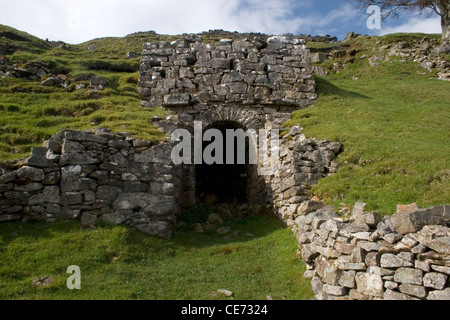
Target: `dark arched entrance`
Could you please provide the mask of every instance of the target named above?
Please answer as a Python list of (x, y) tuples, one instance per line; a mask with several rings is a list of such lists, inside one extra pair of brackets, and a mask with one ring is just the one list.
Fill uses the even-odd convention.
[[(223, 141), (223, 146), (222, 150), (223, 158), (222, 164), (207, 164), (203, 158), (203, 164), (197, 164), (195, 168), (196, 176), (196, 196), (198, 202), (228, 203), (237, 202), (250, 204), (251, 200), (251, 189), (254, 188), (255, 175), (257, 171), (257, 165), (249, 163), (250, 145), (249, 137), (245, 138), (245, 149), (238, 144), (238, 139), (234, 139), (234, 145), (233, 152), (230, 156), (230, 150), (226, 146), (226, 133), (227, 129), (236, 130), (240, 129), (244, 131), (247, 130), (237, 122), (233, 121), (217, 121), (204, 128), (203, 133), (210, 129), (217, 129), (222, 133)], [(244, 149), (245, 151), (245, 163), (239, 164), (238, 159), (239, 153)], [(203, 141), (202, 151), (215, 141)], [(228, 164), (232, 158), (232, 164)], [(214, 151), (213, 156), (217, 156)]]

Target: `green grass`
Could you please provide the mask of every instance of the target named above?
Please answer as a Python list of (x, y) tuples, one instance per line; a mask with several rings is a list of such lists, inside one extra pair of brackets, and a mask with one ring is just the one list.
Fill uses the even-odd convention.
[[(391, 63), (383, 62), (380, 66), (370, 67), (366, 59), (358, 59), (368, 48), (367, 40), (359, 39), (366, 42), (364, 47), (356, 43), (361, 49), (354, 62), (346, 65), (343, 71), (337, 74), (332, 73), (326, 78), (316, 77), (319, 98), (316, 104), (311, 108), (294, 112), (291, 124), (299, 123), (308, 137), (338, 141), (343, 144), (343, 151), (337, 159), (340, 167), (337, 173), (319, 181), (318, 185), (313, 188), (314, 193), (328, 202), (337, 206), (341, 203), (352, 204), (357, 201), (367, 202), (369, 210), (375, 210), (384, 215), (395, 212), (396, 204), (405, 204), (415, 202), (421, 207), (450, 203), (450, 133), (449, 126), (450, 112), (449, 95), (450, 83), (433, 79), (433, 75), (413, 62), (401, 63), (395, 60)], [(393, 35), (388, 37), (389, 41), (397, 36)]]
[[(154, 116), (162, 116), (166, 113), (162, 108), (152, 109), (145, 109), (140, 107), (140, 98), (133, 88), (134, 84), (128, 82), (136, 78), (136, 74), (119, 75), (111, 73), (105, 74), (110, 83), (110, 87), (102, 92), (100, 99), (90, 99), (87, 90), (83, 89), (74, 91), (58, 88), (41, 87), (38, 83), (21, 83), (20, 80), (0, 79), (0, 83), (10, 82), (0, 88), (0, 159), (7, 160), (27, 156), (31, 146), (38, 146), (52, 135), (64, 129), (80, 130), (101, 127), (109, 128), (117, 132), (130, 132), (141, 138), (155, 141), (165, 139), (165, 135), (150, 123), (150, 119)], [(17, 88), (20, 88), (26, 92), (16, 92)]]
[(51, 46), (49, 43), (36, 37), (8, 26), (0, 24), (0, 45), (1, 47), (25, 50), (29, 52), (40, 53), (50, 48)]
[[(214, 297), (209, 294), (223, 287), (234, 292), (234, 299), (266, 299), (267, 294), (276, 299), (309, 299), (313, 297), (309, 281), (302, 276), (306, 266), (296, 256), (296, 237), (275, 218), (267, 216), (252, 216), (244, 220), (225, 222), (233, 230), (227, 235), (219, 235), (212, 231), (201, 234), (195, 233), (188, 228), (180, 229), (171, 241), (153, 238), (123, 226), (102, 226), (92, 230), (81, 229), (79, 222), (60, 222), (53, 224), (34, 224), (10, 223), (2, 224), (0, 232), (0, 299), (202, 299), (226, 299), (220, 295)], [(78, 265), (81, 269), (81, 290), (67, 290), (66, 281), (70, 274), (65, 274), (69, 265)], [(32, 284), (33, 278), (52, 275), (56, 281), (48, 287), (37, 287)], [(232, 235), (237, 229), (241, 232), (239, 236)], [(250, 232), (254, 237), (245, 234)]]

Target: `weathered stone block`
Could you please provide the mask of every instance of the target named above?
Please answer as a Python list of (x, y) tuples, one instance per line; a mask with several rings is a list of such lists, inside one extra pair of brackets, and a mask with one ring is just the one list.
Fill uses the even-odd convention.
[(338, 252), (343, 254), (350, 255), (356, 246), (355, 244), (345, 243), (340, 242), (336, 242), (334, 245), (334, 247)]
[(341, 263), (339, 264), (339, 268), (343, 270), (353, 270), (360, 271), (368, 269), (364, 262), (358, 263), (347, 262), (345, 263)]
[(365, 264), (370, 267), (371, 266), (380, 266), (380, 256), (379, 252), (370, 252), (368, 253), (367, 253), (364, 259)]
[(443, 226), (437, 226), (431, 225), (433, 226), (426, 226), (420, 231), (416, 235), (417, 239), (422, 245), (426, 246), (439, 253), (449, 255), (450, 253), (450, 228)]
[(80, 143), (79, 142), (66, 139), (63, 144), (62, 147), (62, 153), (79, 153), (85, 151), (85, 147)]
[(61, 204), (65, 206), (74, 205), (79, 205), (83, 203), (83, 194), (79, 192), (68, 192), (66, 193), (62, 193), (61, 196), (60, 200)]
[(83, 153), (66, 153), (62, 155), (60, 159), (60, 166), (77, 165), (87, 165), (99, 163), (99, 160), (95, 159), (88, 155)]
[(17, 176), (17, 172), (16, 171), (12, 171), (12, 172), (4, 174), (5, 175), (0, 175), (0, 184), (5, 184), (7, 183), (15, 180)]
[(402, 259), (391, 253), (386, 253), (381, 256), (380, 265), (384, 268), (394, 268), (407, 267), (411, 267), (414, 265), (413, 264)]
[(449, 220), (446, 214), (445, 206), (437, 206), (431, 208), (423, 209), (412, 212), (402, 212), (396, 213), (391, 217), (391, 221), (395, 231), (401, 234), (413, 233), (421, 230), (424, 226), (429, 225), (445, 225)]
[(427, 300), (450, 300), (450, 288), (447, 288), (443, 290), (437, 290), (429, 292), (428, 297), (427, 295)]
[(422, 286), (421, 286), (410, 284), (402, 283), (399, 287), (400, 292), (416, 297), (421, 298), (425, 298), (427, 294), (427, 293), (426, 289)]
[(426, 273), (423, 278), (423, 285), (426, 287), (441, 290), (445, 288), (447, 282), (448, 276), (447, 276), (443, 274), (434, 272), (429, 272), (431, 273)]
[(210, 59), (210, 67), (214, 68), (223, 69), (231, 69), (231, 59), (221, 58)]
[(43, 195), (44, 201), (48, 203), (59, 204), (60, 202), (60, 188), (57, 186), (48, 186), (50, 187), (45, 187), (43, 191)]
[(112, 201), (116, 200), (118, 193), (120, 190), (119, 188), (115, 186), (111, 186), (105, 185), (106, 186), (102, 186), (98, 187), (96, 194), (96, 199), (101, 200)]
[(44, 156), (34, 154), (29, 157), (30, 158), (25, 159), (24, 164), (25, 164), (32, 167), (41, 168), (45, 168), (49, 166), (50, 164), (49, 160)]
[(79, 215), (81, 211), (82, 210), (76, 209), (66, 209), (61, 208), (56, 215), (57, 219), (60, 220), (69, 220), (76, 219)]
[(59, 171), (53, 171), (55, 172), (50, 172), (46, 174), (45, 175), (43, 182), (44, 185), (54, 185), (58, 183), (60, 181), (61, 177), (61, 172)]
[(149, 221), (149, 222), (142, 224), (138, 224), (134, 225), (135, 228), (145, 233), (163, 238), (164, 239), (170, 239), (170, 238), (172, 234), (172, 225), (169, 223), (165, 221)]
[(343, 271), (338, 281), (338, 284), (343, 287), (350, 288), (355, 288), (355, 281), (356, 271), (352, 270), (348, 271)]
[(384, 289), (383, 282), (380, 275), (375, 274), (363, 273), (356, 273), (355, 279), (356, 283), (357, 291), (363, 294), (376, 297), (383, 297)]
[(108, 140), (107, 138), (97, 135), (83, 131), (66, 131), (65, 134), (65, 139), (84, 142), (85, 141), (93, 142), (101, 144), (107, 144)]
[(383, 297), (383, 299), (386, 300), (417, 300), (417, 299), (405, 294), (388, 289), (384, 292)]
[(301, 250), (302, 260), (306, 263), (312, 263), (314, 260), (319, 254), (319, 253), (316, 248), (316, 245), (314, 244), (304, 244), (306, 245), (302, 245)]
[(173, 94), (165, 95), (163, 99), (164, 103), (164, 105), (169, 106), (178, 106), (189, 105), (190, 101), (190, 95), (186, 93), (175, 93)]
[(87, 212), (84, 212), (81, 218), (81, 222), (82, 226), (86, 227), (94, 225), (97, 221), (97, 215), (92, 214)]
[(26, 181), (33, 181), (38, 182), (43, 180), (45, 176), (43, 170), (37, 168), (25, 166), (16, 171), (17, 177), (18, 179), (22, 179)]
[(311, 284), (313, 292), (317, 295), (323, 291), (323, 283), (319, 277), (314, 276), (311, 281)]
[(418, 285), (422, 285), (423, 271), (418, 269), (401, 267), (395, 271), (394, 278), (395, 281), (401, 283)]
[(384, 283), (384, 287), (387, 289), (392, 290), (396, 290), (398, 287), (398, 283), (397, 283), (393, 281), (385, 281)]
[(330, 295), (337, 296), (342, 296), (346, 294), (347, 290), (343, 287), (339, 286), (335, 286), (327, 284), (324, 284), (323, 287), (323, 292)]
[(318, 199), (311, 199), (311, 200), (303, 202), (300, 206), (296, 213), (299, 215), (305, 215), (315, 211), (325, 206), (325, 204), (321, 201)]
[(38, 191), (42, 189), (43, 187), (41, 183), (36, 182), (32, 182), (24, 185), (20, 185), (15, 187), (14, 188), (15, 191), (32, 192)]
[(326, 284), (334, 286), (338, 285), (338, 282), (341, 272), (339, 269), (339, 264), (335, 261), (331, 260), (327, 262), (326, 262), (324, 266), (322, 280)]

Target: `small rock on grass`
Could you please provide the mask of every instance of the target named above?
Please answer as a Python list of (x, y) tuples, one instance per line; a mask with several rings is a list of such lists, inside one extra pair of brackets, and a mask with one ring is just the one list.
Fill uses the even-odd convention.
[(225, 289), (218, 289), (217, 292), (223, 294), (228, 297), (232, 297), (233, 296), (233, 292), (230, 291)]
[(54, 280), (53, 276), (45, 276), (41, 277), (38, 277), (32, 280), (32, 284), (36, 286), (47, 286), (53, 283), (54, 281)]
[(221, 234), (225, 234), (229, 232), (230, 231), (230, 227), (219, 227), (216, 231), (216, 233)]

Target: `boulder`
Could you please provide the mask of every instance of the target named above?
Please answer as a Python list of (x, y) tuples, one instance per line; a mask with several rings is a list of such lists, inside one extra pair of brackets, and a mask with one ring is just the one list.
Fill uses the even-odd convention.
[(426, 287), (435, 289), (439, 290), (443, 290), (444, 289), (447, 282), (448, 276), (445, 275), (440, 273), (434, 272), (429, 272), (431, 273), (426, 273), (423, 278), (423, 285)]
[(223, 219), (217, 213), (213, 213), (209, 215), (207, 219), (207, 223), (213, 225), (219, 225), (223, 224)]
[(103, 76), (99, 76), (95, 75), (91, 77), (90, 81), (90, 85), (96, 89), (97, 90), (102, 90), (106, 87), (108, 83), (105, 77)]
[(428, 297), (427, 295), (427, 300), (450, 300), (450, 288), (447, 288), (443, 290), (437, 290), (429, 292)]
[(140, 54), (132, 51), (128, 51), (130, 52), (127, 52), (126, 59), (131, 59), (140, 57)]

